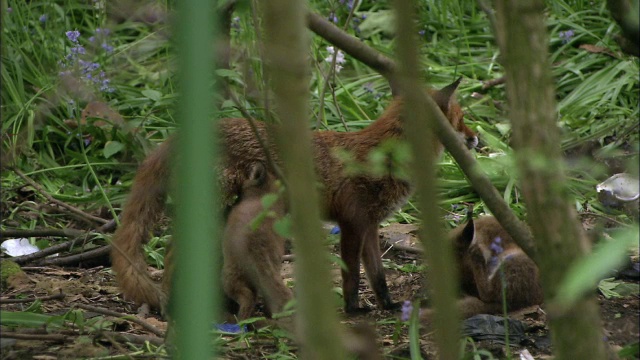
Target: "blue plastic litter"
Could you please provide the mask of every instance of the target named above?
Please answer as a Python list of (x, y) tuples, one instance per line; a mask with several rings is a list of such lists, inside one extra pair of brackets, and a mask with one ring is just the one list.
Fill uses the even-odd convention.
[(246, 325), (242, 327), (240, 325), (236, 324), (229, 324), (223, 323), (225, 324), (214, 324), (215, 329), (221, 332), (231, 334), (237, 334), (245, 332), (247, 332), (247, 328)]
[(339, 226), (335, 226), (330, 230), (330, 234), (335, 235), (335, 234), (339, 234), (340, 233), (340, 229)]

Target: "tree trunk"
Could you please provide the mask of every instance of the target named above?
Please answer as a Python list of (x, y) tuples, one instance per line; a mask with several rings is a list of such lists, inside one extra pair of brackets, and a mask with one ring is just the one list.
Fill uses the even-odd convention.
[(398, 32), (397, 41), (397, 50), (399, 61), (399, 85), (405, 101), (405, 133), (411, 145), (414, 161), (412, 165), (413, 176), (416, 186), (418, 202), (421, 212), (421, 225), (420, 234), (428, 267), (426, 273), (433, 304), (436, 310), (434, 316), (435, 336), (439, 351), (439, 358), (445, 360), (454, 360), (459, 358), (459, 321), (455, 298), (458, 288), (458, 283), (452, 247), (443, 234), (440, 212), (437, 202), (435, 179), (435, 156), (432, 143), (437, 140), (433, 132), (436, 115), (441, 112), (429, 96), (425, 102), (425, 90), (420, 78), (416, 36), (417, 30), (414, 25), (415, 5), (414, 1), (396, 0), (395, 5), (398, 14), (397, 19)]
[[(541, 0), (496, 0), (497, 18), (496, 28), (506, 73), (508, 98), (511, 112), (514, 145), (523, 194), (528, 210), (528, 220), (537, 243), (538, 252), (537, 261), (540, 269), (545, 298), (550, 301), (560, 290), (558, 286), (566, 271), (574, 261), (588, 251), (587, 241), (571, 203), (562, 167), (559, 130), (556, 123), (557, 119), (556, 104), (548, 57), (548, 45), (543, 15), (545, 3)], [(566, 313), (556, 316), (548, 316), (557, 359), (605, 359), (605, 346), (595, 297), (591, 295), (580, 301)]]
[(344, 355), (341, 342), (335, 340), (341, 338), (332, 294), (328, 259), (327, 250), (323, 246), (323, 236), (320, 222), (319, 201), (311, 149), (311, 135), (308, 129), (308, 120), (310, 113), (308, 106), (308, 47), (306, 26), (306, 10), (303, 1), (271, 0), (263, 3), (265, 34), (265, 52), (267, 68), (271, 76), (277, 114), (282, 123), (276, 127), (276, 138), (280, 158), (283, 162), (288, 188), (289, 207), (292, 218), (292, 231), (296, 252), (296, 263), (297, 327), (296, 332), (303, 347), (302, 359), (343, 359)]

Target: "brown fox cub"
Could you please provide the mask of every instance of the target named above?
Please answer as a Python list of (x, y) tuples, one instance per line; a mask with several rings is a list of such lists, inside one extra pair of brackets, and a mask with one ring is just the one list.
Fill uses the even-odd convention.
[[(250, 175), (243, 187), (239, 202), (232, 208), (227, 218), (223, 241), (223, 251), (224, 261), (222, 277), (223, 288), (226, 295), (239, 305), (238, 319), (243, 320), (249, 318), (254, 310), (258, 293), (263, 296), (269, 316), (274, 313), (281, 312), (284, 306), (292, 297), (291, 291), (283, 283), (281, 275), (282, 259), (284, 253), (285, 239), (275, 232), (273, 226), (276, 219), (270, 214), (265, 217), (255, 229), (251, 229), (251, 224), (264, 210), (262, 202), (262, 196), (277, 191), (275, 178), (267, 173), (266, 167), (260, 163), (256, 163)], [(284, 201), (278, 200), (268, 209), (280, 218), (285, 212)]]
[[(543, 296), (539, 278), (539, 273), (536, 265), (513, 240), (493, 216), (483, 216), (474, 221), (470, 216), (467, 225), (462, 225), (452, 230), (449, 236), (454, 244), (454, 251), (460, 274), (462, 289), (466, 296), (458, 302), (461, 315), (465, 318), (484, 313), (493, 314), (502, 312), (502, 280), (507, 284), (505, 292), (508, 311), (512, 311), (534, 305), (540, 305), (543, 301)], [(430, 310), (421, 312), (424, 319), (430, 317)]]
[[(322, 185), (321, 200), (325, 216), (337, 222), (341, 229), (341, 255), (348, 269), (342, 271), (345, 311), (350, 312), (359, 310), (358, 293), (360, 259), (364, 264), (365, 270), (380, 307), (387, 309), (397, 306), (391, 300), (386, 283), (379, 245), (378, 232), (379, 223), (405, 202), (412, 192), (411, 184), (390, 174), (379, 176), (357, 175), (348, 177), (344, 172), (344, 163), (334, 155), (335, 149), (343, 149), (354, 155), (357, 161), (365, 162), (369, 152), (388, 140), (403, 139), (403, 99), (395, 99), (378, 119), (365, 129), (353, 132), (317, 131), (313, 133), (312, 143), (316, 173)], [(130, 195), (123, 212), (121, 225), (113, 238), (112, 264), (121, 288), (125, 296), (139, 303), (147, 303), (153, 307), (160, 308), (166, 298), (147, 273), (141, 245), (148, 240), (149, 234), (164, 208), (169, 182), (173, 138), (149, 155), (138, 169)], [(220, 136), (224, 153), (220, 178), (223, 197), (223, 206), (229, 208), (233, 203), (233, 198), (239, 195), (253, 164), (257, 162), (267, 163), (265, 154), (247, 119), (223, 119), (218, 122)], [(474, 146), (477, 142), (476, 134), (464, 125), (462, 110), (455, 100), (455, 91), (460, 83), (460, 79), (440, 90), (428, 91), (431, 96), (446, 116), (455, 130), (459, 132), (469, 146)], [(273, 159), (279, 163), (275, 148), (269, 138), (265, 123), (258, 122), (256, 131), (266, 143)], [(444, 148), (440, 143), (434, 142), (433, 151), (440, 154)]]

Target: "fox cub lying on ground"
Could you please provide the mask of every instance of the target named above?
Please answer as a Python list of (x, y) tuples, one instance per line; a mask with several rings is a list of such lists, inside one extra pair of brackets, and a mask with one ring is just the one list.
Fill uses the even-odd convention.
[[(459, 311), (464, 319), (478, 314), (486, 313), (491, 314), (502, 313), (502, 280), (506, 285), (506, 300), (508, 312), (534, 305), (539, 305), (544, 301), (539, 278), (539, 272), (536, 265), (514, 241), (493, 216), (483, 216), (474, 221), (470, 215), (467, 224), (459, 226), (451, 231), (450, 238), (453, 243), (456, 263), (459, 268), (462, 290), (465, 295), (458, 303)], [(424, 308), (421, 313), (423, 320), (428, 320), (433, 310)]]

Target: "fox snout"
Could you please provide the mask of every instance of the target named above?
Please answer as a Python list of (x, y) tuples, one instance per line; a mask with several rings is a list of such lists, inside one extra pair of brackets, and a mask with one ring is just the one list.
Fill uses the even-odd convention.
[(470, 150), (474, 148), (478, 145), (478, 137), (475, 135), (471, 136), (466, 136), (464, 139), (464, 140), (466, 147)]

